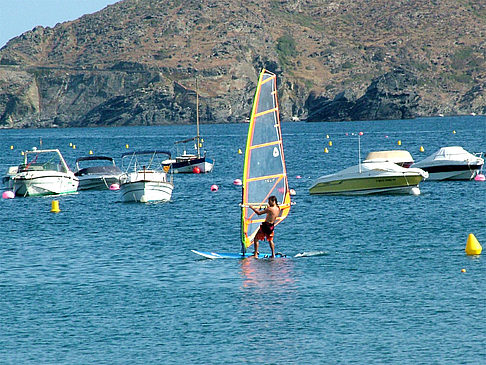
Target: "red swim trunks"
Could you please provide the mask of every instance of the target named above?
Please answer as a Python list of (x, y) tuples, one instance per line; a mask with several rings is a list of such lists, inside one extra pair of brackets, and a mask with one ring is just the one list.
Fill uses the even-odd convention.
[(273, 240), (274, 234), (274, 224), (266, 222), (263, 222), (260, 226), (260, 227), (255, 237), (255, 240), (259, 240), (258, 241), (266, 239), (269, 241)]

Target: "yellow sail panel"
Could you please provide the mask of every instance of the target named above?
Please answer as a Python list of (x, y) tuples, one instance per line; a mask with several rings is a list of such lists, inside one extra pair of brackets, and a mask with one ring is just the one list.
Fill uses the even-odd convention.
[(242, 246), (243, 252), (251, 245), (260, 225), (264, 218), (257, 215), (248, 206), (265, 207), (269, 197), (275, 195), (281, 210), (281, 216), (277, 219), (276, 224), (280, 223), (288, 214), (291, 204), (284, 156), (279, 114), (277, 95), (276, 75), (266, 70), (261, 71), (255, 94), (248, 132), (244, 166), (242, 200), (242, 216), (241, 220), (242, 236)]

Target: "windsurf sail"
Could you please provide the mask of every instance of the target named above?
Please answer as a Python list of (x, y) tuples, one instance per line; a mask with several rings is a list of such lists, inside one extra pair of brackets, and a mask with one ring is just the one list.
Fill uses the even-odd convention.
[(276, 75), (264, 69), (260, 73), (255, 95), (249, 125), (245, 155), (241, 210), (242, 208), (241, 229), (242, 252), (245, 253), (247, 248), (251, 246), (261, 223), (265, 218), (254, 213), (250, 206), (264, 208), (267, 204), (268, 198), (273, 195), (277, 197), (278, 204), (281, 209), (281, 213), (275, 224), (279, 223), (287, 217), (291, 204), (284, 156), (277, 95)]

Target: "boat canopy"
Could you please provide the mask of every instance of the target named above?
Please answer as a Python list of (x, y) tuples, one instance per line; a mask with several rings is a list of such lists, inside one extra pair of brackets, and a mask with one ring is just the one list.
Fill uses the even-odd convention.
[(405, 150), (389, 150), (387, 151), (374, 151), (369, 153), (364, 161), (365, 162), (391, 162), (399, 164), (404, 163), (411, 163), (415, 162), (413, 158), (409, 152)]
[(354, 178), (367, 177), (371, 175), (377, 175), (383, 173), (401, 173), (406, 174), (413, 173), (422, 175), (425, 179), (428, 175), (424, 170), (417, 168), (405, 168), (391, 162), (364, 162), (364, 163), (357, 165), (352, 166), (338, 172), (320, 177), (319, 180), (320, 182), (329, 180), (330, 181)]
[(83, 161), (93, 161), (104, 160), (113, 162), (114, 160), (113, 158), (106, 156), (84, 156), (86, 157), (81, 157), (77, 159), (76, 158), (76, 163)]
[(171, 157), (171, 153), (167, 151), (155, 150), (147, 150), (145, 151), (136, 151), (123, 153), (121, 156), (122, 158), (127, 156), (144, 155), (165, 154), (169, 156), (170, 159)]
[(421, 165), (427, 165), (432, 162), (437, 161), (476, 161), (481, 158), (466, 151), (463, 147), (457, 146), (452, 146), (450, 147), (443, 147), (441, 148), (433, 154), (429, 156), (423, 160), (413, 165), (419, 167)]

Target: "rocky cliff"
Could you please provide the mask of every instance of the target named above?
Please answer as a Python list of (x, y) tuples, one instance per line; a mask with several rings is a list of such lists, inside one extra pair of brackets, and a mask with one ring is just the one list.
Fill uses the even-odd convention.
[(198, 78), (201, 122), (238, 122), (248, 118), (258, 73), (262, 66), (278, 74), (279, 98), (283, 119), (306, 119), (310, 121), (325, 121), (391, 119), (442, 114), (486, 114), (486, 5), (481, 2), (418, 0), (373, 0), (300, 0), (288, 1), (266, 0), (240, 2), (231, 0), (123, 0), (96, 13), (49, 28), (37, 27), (11, 40), (0, 51), (0, 127), (27, 127), (122, 125), (156, 125), (174, 123), (192, 123), (195, 118), (195, 80)]

